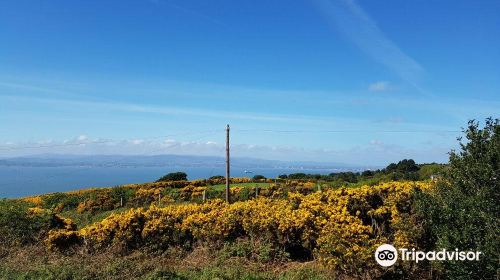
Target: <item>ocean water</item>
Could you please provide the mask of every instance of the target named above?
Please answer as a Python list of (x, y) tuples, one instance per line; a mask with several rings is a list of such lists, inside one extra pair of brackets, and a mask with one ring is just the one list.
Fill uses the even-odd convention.
[[(44, 167), (0, 166), (0, 198), (11, 198), (27, 196), (52, 192), (57, 192), (75, 190), (93, 187), (104, 187), (115, 186), (125, 184), (151, 182), (168, 173), (180, 171), (187, 173), (189, 179), (207, 178), (211, 176), (225, 174), (225, 169), (220, 167), (216, 168), (204, 167), (179, 168), (161, 167)], [(281, 174), (287, 174), (299, 172), (317, 174), (328, 174), (335, 171), (331, 169), (280, 169), (276, 168), (260, 169), (252, 169), (252, 173), (245, 173), (245, 169), (233, 168), (231, 171), (231, 177), (252, 177), (257, 174), (263, 175), (269, 178), (274, 178)]]

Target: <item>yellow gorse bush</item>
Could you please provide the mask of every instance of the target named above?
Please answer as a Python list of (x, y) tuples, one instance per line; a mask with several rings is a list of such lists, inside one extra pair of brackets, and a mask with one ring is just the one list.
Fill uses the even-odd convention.
[[(102, 221), (66, 235), (60, 232), (56, 233), (62, 238), (53, 240), (68, 240), (81, 238), (90, 246), (98, 248), (114, 244), (120, 244), (129, 248), (148, 246), (164, 249), (169, 246), (191, 244), (195, 242), (229, 241), (241, 237), (264, 239), (284, 248), (291, 250), (298, 247), (311, 252), (312, 256), (330, 268), (348, 271), (364, 267), (374, 267), (373, 254), (374, 248), (383, 243), (390, 242), (397, 246), (414, 247), (417, 234), (411, 223), (412, 190), (417, 189), (425, 191), (432, 187), (431, 183), (419, 182), (392, 182), (374, 186), (364, 186), (359, 188), (331, 190), (304, 195), (297, 193), (290, 193), (286, 199), (276, 199), (261, 197), (246, 201), (227, 204), (220, 200), (213, 200), (203, 204), (193, 204), (169, 205), (160, 208), (153, 205), (147, 209), (139, 208), (112, 215)], [(306, 187), (315, 187), (310, 184)]]
[(41, 206), (42, 204), (42, 200), (41, 196), (29, 196), (31, 197), (26, 197), (21, 200), (32, 204), (36, 206)]

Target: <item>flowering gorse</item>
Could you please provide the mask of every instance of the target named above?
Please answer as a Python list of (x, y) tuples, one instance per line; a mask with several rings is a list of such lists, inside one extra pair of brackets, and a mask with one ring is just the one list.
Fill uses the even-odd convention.
[[(296, 250), (315, 258), (328, 267), (345, 271), (374, 265), (370, 258), (378, 245), (389, 242), (395, 245), (408, 247), (417, 245), (414, 230), (408, 223), (411, 218), (412, 194), (415, 189), (426, 190), (432, 187), (431, 183), (417, 182), (390, 182), (375, 186), (364, 186), (358, 188), (331, 190), (304, 195), (299, 193), (289, 193), (287, 198), (277, 199), (261, 197), (245, 201), (228, 204), (220, 200), (213, 200), (200, 204), (170, 204), (163, 207), (136, 208), (123, 213), (113, 214), (101, 221), (77, 231), (68, 230), (66, 234), (58, 232), (61, 238), (52, 240), (76, 240), (80, 238), (93, 248), (100, 248), (118, 244), (130, 249), (143, 246), (158, 249), (164, 249), (175, 245), (189, 246), (195, 242), (231, 241), (243, 237), (265, 240), (288, 250), (292, 256)], [(198, 186), (196, 191), (202, 191)], [(51, 238), (46, 242), (51, 243)]]

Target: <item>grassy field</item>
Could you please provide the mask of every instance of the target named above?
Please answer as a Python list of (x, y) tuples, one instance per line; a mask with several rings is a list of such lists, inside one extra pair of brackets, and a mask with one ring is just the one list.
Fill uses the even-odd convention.
[(288, 280), (302, 280), (306, 279), (319, 280), (335, 279), (333, 273), (313, 262), (262, 263), (251, 261), (244, 257), (233, 254), (230, 249), (216, 250), (207, 246), (199, 247), (191, 252), (187, 253), (180, 248), (173, 248), (161, 255), (155, 255), (148, 252), (135, 251), (124, 255), (118, 255), (107, 252), (93, 254), (91, 258), (87, 253), (77, 252), (64, 256), (58, 253), (47, 252), (43, 246), (29, 246), (18, 250), (16, 254), (2, 258), (0, 265), (0, 279), (24, 280), (29, 279), (59, 280), (64, 279), (80, 279), (84, 280), (97, 279), (141, 279), (152, 280), (156, 279), (189, 280), (211, 280), (215, 279), (228, 280), (238, 279), (247, 280), (269, 280), (273, 279)]

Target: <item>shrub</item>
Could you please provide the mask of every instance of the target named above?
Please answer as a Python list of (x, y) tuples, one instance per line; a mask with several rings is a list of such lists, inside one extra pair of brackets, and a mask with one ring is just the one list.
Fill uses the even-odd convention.
[(172, 172), (174, 173), (169, 173), (157, 180), (157, 182), (168, 181), (186, 181), (187, 179), (187, 174), (183, 172)]
[(478, 262), (444, 262), (439, 268), (449, 279), (492, 279), (500, 277), (499, 263), (500, 259), (500, 202), (500, 123), (498, 119), (494, 120), (490, 118), (486, 120), (484, 128), (480, 128), (478, 123), (471, 120), (464, 132), (467, 142), (462, 142), (460, 137), (460, 151), (451, 151), (449, 169), (445, 177), (446, 181), (439, 183), (434, 193), (420, 195), (418, 202), (419, 213), (425, 218), (426, 228), (429, 232), (431, 240), (435, 240), (435, 244), (428, 244), (437, 249), (441, 248), (480, 251), (483, 255)]
[(85, 200), (79, 203), (76, 209), (77, 213), (81, 213), (88, 212), (93, 214), (99, 211), (104, 211), (113, 210), (115, 207), (115, 201), (110, 196), (108, 191), (99, 191), (94, 193)]
[(49, 231), (48, 235), (45, 241), (46, 246), (51, 250), (62, 250), (67, 249), (77, 244), (81, 244), (83, 240), (81, 234), (77, 231), (65, 229), (53, 230)]
[(31, 209), (29, 203), (13, 200), (4, 200), (0, 200), (0, 243), (8, 245), (22, 245), (35, 242), (45, 235), (49, 230), (58, 228), (65, 229), (76, 229), (75, 225), (70, 219), (66, 219), (54, 214), (52, 210), (43, 209), (36, 207)]
[(135, 194), (135, 190), (131, 188), (121, 187), (115, 187), (113, 188), (112, 188), (109, 194), (112, 199), (115, 203), (119, 205), (120, 201), (122, 201), (124, 206), (129, 200), (131, 200)]
[(153, 205), (148, 209), (133, 209), (123, 213), (114, 213), (102, 221), (82, 229), (78, 233), (66, 232), (54, 232), (53, 243), (62, 242), (57, 246), (64, 246), (65, 239), (70, 244), (80, 234), (91, 248), (99, 249), (118, 244), (123, 250), (144, 247), (161, 253), (171, 247), (181, 246), (189, 250), (194, 243), (220, 244), (250, 240), (253, 248), (236, 247), (230, 254), (243, 255), (262, 262), (277, 260), (283, 251), (292, 260), (309, 260), (316, 258), (323, 264), (332, 269), (359, 276), (359, 268), (373, 269), (370, 259), (376, 246), (387, 242), (403, 247), (418, 247), (419, 233), (414, 227), (406, 226), (412, 221), (412, 208), (413, 190), (418, 189), (426, 192), (432, 185), (428, 183), (393, 182), (371, 187), (366, 186), (354, 189), (326, 190), (305, 195), (291, 192), (287, 198), (279, 199), (260, 197), (250, 200), (228, 204), (219, 199), (202, 204), (193, 204), (170, 205), (160, 208)]
[(253, 180), (256, 181), (262, 181), (266, 180), (266, 177), (262, 175), (255, 175), (254, 177), (253, 175)]
[(42, 196), (42, 202), (43, 208), (52, 209), (58, 212), (69, 209), (73, 209), (77, 207), (80, 202), (80, 197), (74, 194), (60, 193), (55, 193)]

